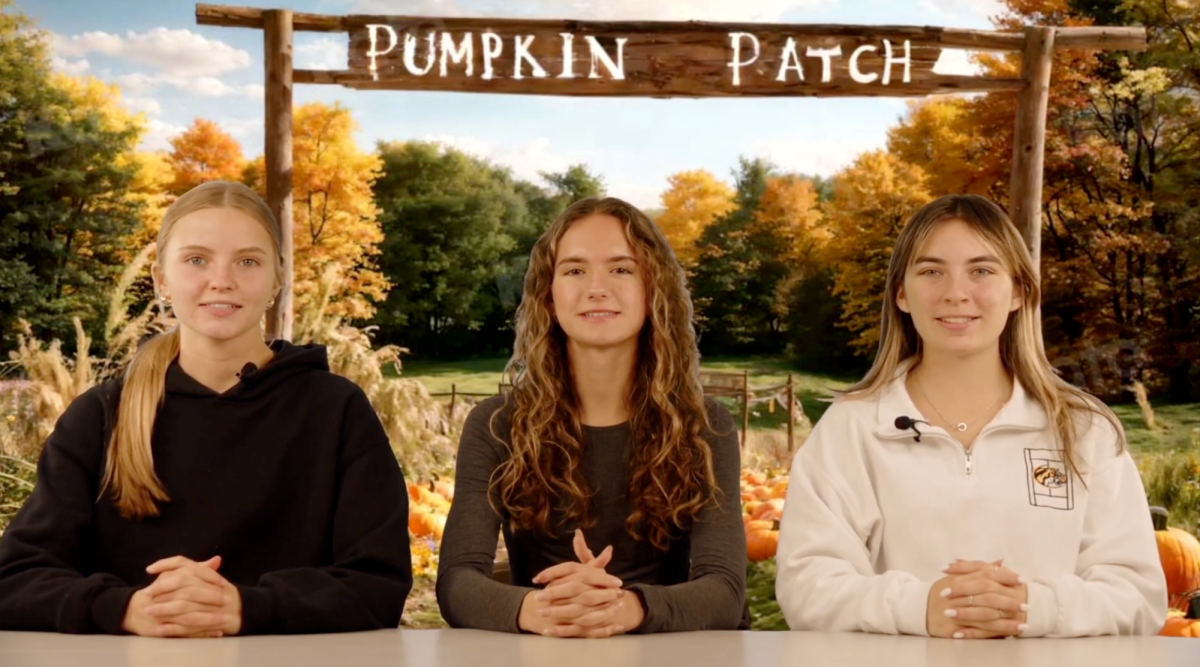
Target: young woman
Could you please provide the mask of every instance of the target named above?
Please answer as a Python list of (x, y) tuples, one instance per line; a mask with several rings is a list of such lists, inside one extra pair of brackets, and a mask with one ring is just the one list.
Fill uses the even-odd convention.
[[(748, 627), (745, 598), (746, 548), (739, 493), (740, 450), (731, 415), (716, 402), (703, 399), (690, 300), (682, 269), (661, 232), (642, 212), (618, 199), (579, 200), (552, 224), (533, 249), (517, 319), (510, 394), (481, 402), (467, 418), (457, 459), (456, 492), (442, 541), (437, 594), (442, 613), (451, 626), (567, 637), (604, 637), (624, 632), (653, 632)], [(512, 572), (508, 584), (493, 580), (494, 553), (502, 530)]]
[(121, 380), (94, 387), (73, 401), (58, 422), (41, 455), (36, 488), (0, 540), (0, 629), (193, 637), (264, 633), (312, 633), (396, 627), (411, 583), (405, 483), (384, 431), (364, 393), (348, 380), (330, 373), (324, 347), (264, 342), (260, 323), (282, 283), (281, 231), (265, 202), (240, 183), (208, 182), (184, 194), (167, 211), (159, 233), (153, 275), (158, 299), (173, 311), (178, 327), (143, 344)]
[(980, 196), (945, 196), (918, 211), (899, 235), (888, 270), (878, 354), (867, 376), (832, 404), (794, 459), (778, 551), (777, 596), (791, 629), (853, 631), (965, 638), (1155, 634), (1166, 617), (1166, 589), (1141, 481), (1115, 415), (1099, 401), (1059, 379), (1044, 353), (1039, 311), (1040, 289), (1030, 256), (1017, 229), (998, 206)]

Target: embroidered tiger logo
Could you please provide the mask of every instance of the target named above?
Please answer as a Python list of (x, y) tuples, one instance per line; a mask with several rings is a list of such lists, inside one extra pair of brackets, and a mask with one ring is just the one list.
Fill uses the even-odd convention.
[(1036, 468), (1033, 473), (1034, 480), (1043, 486), (1050, 488), (1055, 488), (1063, 486), (1067, 481), (1066, 473), (1056, 467), (1049, 465), (1043, 465)]

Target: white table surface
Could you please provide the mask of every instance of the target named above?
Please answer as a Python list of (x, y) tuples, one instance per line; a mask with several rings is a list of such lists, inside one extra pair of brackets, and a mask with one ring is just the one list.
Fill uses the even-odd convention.
[(384, 630), (364, 633), (293, 636), (241, 637), (195, 640), (0, 632), (0, 666), (5, 667), (389, 667), (660, 667), (713, 667), (839, 666), (936, 667), (954, 665), (977, 667), (1062, 667), (1068, 664), (1095, 667), (1200, 667), (1200, 639), (1148, 637), (1107, 637), (1069, 640), (1025, 639), (972, 641), (855, 634), (782, 632), (706, 632), (617, 637), (603, 640), (571, 640), (467, 630)]

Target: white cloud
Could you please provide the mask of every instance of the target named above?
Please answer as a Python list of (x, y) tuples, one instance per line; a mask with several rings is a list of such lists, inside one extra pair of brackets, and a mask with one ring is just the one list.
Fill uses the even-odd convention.
[(720, 21), (777, 21), (788, 11), (834, 3), (838, 0), (527, 0), (516, 3), (505, 0), (352, 0), (353, 13), (440, 16), (507, 16), (531, 18), (553, 18), (599, 20), (697, 20)]
[(851, 163), (860, 153), (884, 147), (883, 137), (876, 143), (860, 138), (817, 139), (802, 136), (772, 138), (768, 140), (760, 140), (754, 144), (751, 154), (768, 159), (785, 171), (813, 175), (830, 176)]
[(220, 121), (220, 126), (231, 135), (238, 139), (243, 141), (248, 138), (252, 132), (264, 132), (264, 120), (261, 118), (225, 118)]
[(265, 88), (259, 84), (230, 85), (218, 78), (210, 76), (200, 76), (194, 77), (165, 74), (150, 75), (144, 73), (136, 72), (115, 77), (115, 81), (125, 91), (135, 95), (143, 95), (164, 86), (170, 86), (180, 90), (206, 97), (219, 97), (240, 96), (254, 100), (263, 99)]
[(491, 161), (496, 164), (510, 168), (516, 177), (538, 183), (543, 183), (538, 172), (547, 171), (555, 172), (565, 170), (573, 163), (579, 161), (553, 151), (547, 138), (539, 137), (522, 145), (514, 147), (501, 147), (486, 139), (471, 136), (427, 135), (421, 141), (436, 142)]
[(66, 58), (82, 56), (93, 53), (124, 59), (137, 64), (151, 66), (166, 74), (178, 76), (210, 76), (247, 68), (251, 62), (250, 56), (246, 51), (232, 47), (219, 40), (210, 39), (186, 29), (170, 29), (158, 27), (145, 32), (128, 31), (124, 37), (103, 32), (89, 32), (71, 36), (53, 35), (52, 47), (57, 56)]
[(977, 65), (970, 61), (970, 52), (959, 49), (943, 49), (933, 70), (936, 74), (976, 76), (982, 72)]
[(942, 24), (957, 27), (970, 27), (974, 25), (985, 26), (991, 18), (1001, 15), (1005, 10), (1004, 4), (999, 0), (920, 0), (919, 5), (922, 9), (940, 15)]
[(54, 69), (65, 74), (73, 76), (78, 76), (84, 73), (90, 68), (90, 64), (87, 59), (69, 60), (55, 55), (52, 59), (52, 65)]
[(157, 78), (143, 73), (129, 73), (131, 74), (120, 75), (115, 78), (116, 83), (121, 87), (123, 91), (137, 95), (148, 92), (155, 88), (159, 82)]
[(149, 115), (156, 115), (162, 113), (162, 106), (156, 99), (145, 97), (122, 97), (122, 104), (127, 108), (136, 112), (143, 112)]
[(610, 184), (606, 183), (606, 194), (615, 197), (625, 200), (643, 210), (654, 209), (662, 206), (662, 193), (667, 187), (665, 183), (661, 188), (641, 183), (618, 183)]
[(348, 44), (345, 38), (338, 39), (327, 36), (323, 36), (311, 41), (303, 42), (301, 38), (302, 33), (298, 33), (295, 49), (295, 67), (299, 69), (328, 70), (342, 70), (347, 67), (348, 59)]
[(140, 149), (146, 151), (171, 150), (169, 140), (185, 131), (185, 127), (169, 123), (152, 117), (148, 122), (148, 130), (141, 143)]

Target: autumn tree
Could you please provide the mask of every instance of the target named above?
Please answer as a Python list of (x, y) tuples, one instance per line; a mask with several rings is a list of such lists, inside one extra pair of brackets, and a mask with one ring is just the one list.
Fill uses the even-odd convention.
[[(331, 271), (339, 278), (329, 295), (326, 311), (354, 320), (367, 320), (374, 316), (377, 303), (383, 300), (390, 285), (377, 266), (380, 245), (384, 239), (372, 190), (380, 174), (381, 162), (378, 155), (360, 150), (354, 138), (357, 127), (349, 109), (337, 104), (312, 103), (298, 107), (294, 113), (293, 140), (293, 236), (295, 249), (293, 283), (296, 313), (319, 306), (323, 278)], [(265, 197), (264, 165), (262, 156), (240, 169), (236, 175)]]
[[(1130, 379), (1141, 379), (1154, 390), (1168, 390), (1179, 400), (1200, 389), (1200, 368), (1193, 361), (1200, 352), (1200, 317), (1193, 305), (1200, 300), (1200, 232), (1194, 193), (1200, 181), (1200, 131), (1194, 21), (1197, 10), (1186, 4), (1134, 0), (1010, 0), (996, 27), (1011, 30), (1028, 23), (1055, 25), (1144, 25), (1151, 37), (1151, 48), (1142, 54), (1056, 50), (1048, 112), (1043, 196), (1042, 265), (1047, 348), (1068, 379), (1108, 398), (1120, 398)], [(979, 153), (998, 175), (1009, 170), (1015, 97), (992, 93), (972, 102), (967, 122), (985, 148)], [(993, 76), (1016, 73), (1018, 56), (982, 58), (985, 67)], [(998, 187), (993, 192), (1003, 203), (1005, 194)]]
[(669, 188), (662, 194), (663, 210), (656, 220), (684, 266), (694, 266), (700, 252), (696, 244), (702, 232), (717, 218), (729, 212), (734, 206), (734, 189), (707, 170), (693, 170), (676, 173), (668, 177)]
[(920, 167), (927, 174), (929, 191), (934, 195), (973, 193), (986, 194), (996, 182), (1008, 175), (997, 173), (1004, 161), (990, 160), (983, 154), (986, 149), (974, 128), (970, 125), (972, 101), (962, 97), (933, 97), (924, 100), (909, 102), (906, 118), (888, 132), (888, 150), (907, 163)]
[(246, 163), (240, 143), (231, 135), (226, 132), (215, 122), (205, 119), (196, 119), (188, 129), (170, 140), (172, 148), (168, 157), (168, 162), (173, 172), (173, 179), (168, 191), (176, 197), (199, 185), (212, 180), (240, 181)]
[(836, 177), (833, 197), (823, 209), (830, 237), (824, 245), (825, 260), (834, 270), (834, 293), (844, 298), (841, 324), (856, 334), (853, 344), (860, 353), (874, 352), (879, 340), (879, 321), (887, 269), (897, 235), (914, 212), (932, 199), (927, 188), (925, 175), (920, 168), (905, 162), (892, 153), (878, 150), (862, 154)]

